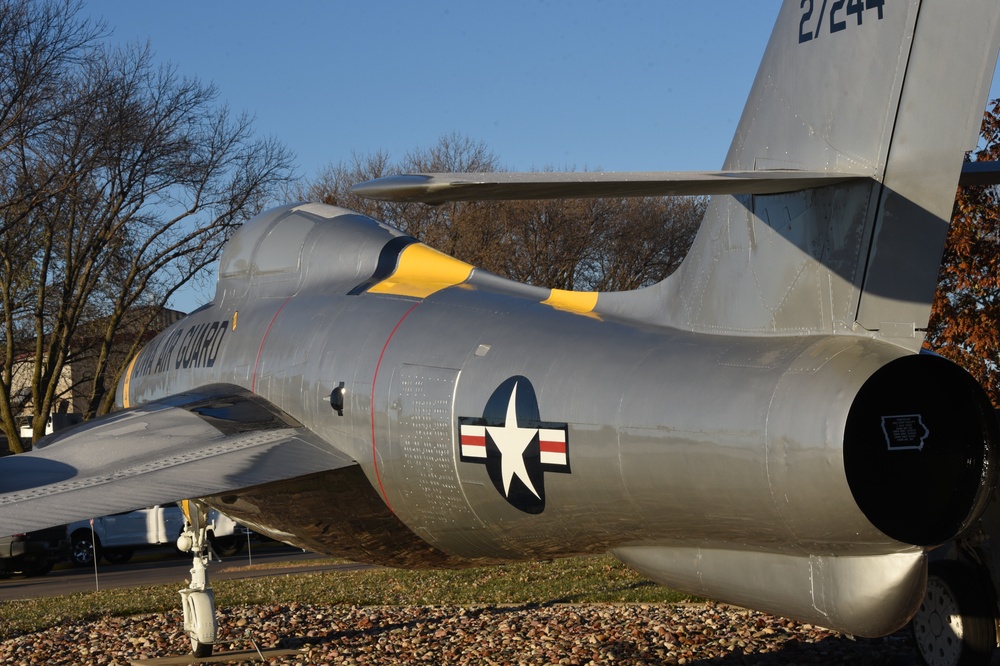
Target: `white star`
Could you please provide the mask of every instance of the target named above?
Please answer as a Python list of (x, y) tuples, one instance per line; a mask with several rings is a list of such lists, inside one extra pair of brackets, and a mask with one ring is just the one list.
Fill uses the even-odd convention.
[(528, 445), (537, 433), (537, 428), (518, 428), (516, 409), (516, 398), (517, 384), (515, 383), (508, 404), (504, 427), (486, 427), (488, 432), (501, 454), (501, 469), (505, 496), (509, 496), (509, 489), (512, 478), (516, 475), (537, 498), (541, 499), (530, 480), (525, 466), (524, 453)]

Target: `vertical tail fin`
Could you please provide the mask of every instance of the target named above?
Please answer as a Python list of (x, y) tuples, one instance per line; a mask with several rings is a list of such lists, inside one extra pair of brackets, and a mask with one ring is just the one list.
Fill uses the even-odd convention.
[(916, 350), (926, 326), (964, 152), (974, 148), (1000, 42), (1000, 5), (991, 0), (789, 0), (782, 7), (724, 167), (728, 170), (793, 169), (838, 171), (869, 176), (874, 180), (783, 195), (714, 197), (693, 248), (679, 271), (653, 290), (663, 322), (697, 331), (740, 334), (872, 333)]

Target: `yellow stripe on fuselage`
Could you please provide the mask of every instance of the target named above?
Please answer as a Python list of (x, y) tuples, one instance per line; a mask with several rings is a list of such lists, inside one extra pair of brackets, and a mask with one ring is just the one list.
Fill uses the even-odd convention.
[(123, 408), (130, 408), (130, 383), (133, 370), (139, 355), (137, 353), (130, 363), (125, 373), (125, 378), (123, 386), (123, 397), (122, 395)]
[(470, 264), (460, 261), (420, 243), (415, 243), (406, 247), (400, 254), (397, 267), (393, 274), (369, 289), (369, 293), (389, 294), (424, 298), (438, 291), (461, 283), (467, 280), (473, 268)]
[[(446, 288), (462, 284), (468, 280), (474, 267), (421, 243), (414, 243), (405, 247), (399, 254), (396, 268), (391, 275), (368, 289), (368, 293), (387, 294), (423, 298)], [(552, 289), (548, 298), (541, 303), (566, 311), (581, 313), (591, 313), (597, 305), (598, 292), (580, 292), (557, 289)]]
[(557, 289), (552, 289), (549, 297), (541, 303), (563, 310), (581, 313), (588, 313), (593, 311), (596, 306), (598, 297), (598, 292), (580, 292)]

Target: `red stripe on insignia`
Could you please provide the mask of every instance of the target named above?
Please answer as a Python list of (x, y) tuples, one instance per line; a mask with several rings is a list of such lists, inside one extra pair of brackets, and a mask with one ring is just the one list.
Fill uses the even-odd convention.
[(540, 450), (544, 452), (561, 453), (566, 453), (566, 446), (565, 442), (549, 441), (542, 440), (540, 443)]
[(564, 466), (568, 465), (566, 434), (565, 430), (545, 429), (539, 429), (540, 462), (549, 465)]
[(539, 438), (540, 450), (544, 452), (566, 454), (566, 436), (565, 431), (552, 429), (539, 429)]
[(480, 425), (476, 425), (462, 424), (460, 430), (460, 438), (461, 454), (466, 457), (475, 458), (487, 458), (486, 445), (486, 430), (484, 426)]

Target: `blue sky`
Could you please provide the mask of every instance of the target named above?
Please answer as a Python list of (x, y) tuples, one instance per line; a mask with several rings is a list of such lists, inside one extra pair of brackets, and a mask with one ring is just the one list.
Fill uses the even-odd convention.
[(721, 164), (780, 2), (774, 0), (695, 2), (564, 1), (444, 2), (434, 0), (374, 2), (298, 1), (276, 4), (257, 2), (94, 0), (85, 4), (85, 14), (104, 18), (114, 30), (113, 41), (149, 41), (159, 60), (176, 63), (180, 71), (216, 83), (231, 107), (255, 113), (259, 132), (276, 135), (296, 152), (303, 176), (358, 152), (386, 149), (394, 156), (434, 143), (440, 135), (456, 131), (486, 143), (512, 168), (577, 166), (613, 170), (716, 168)]
[[(154, 2), (150, 0), (86, 0), (83, 14), (107, 20), (116, 42), (149, 42), (159, 61), (175, 63), (181, 73), (215, 83), (232, 109), (255, 114), (257, 132), (276, 136), (296, 154), (299, 175), (313, 177), (324, 165), (348, 159), (352, 154), (385, 150), (394, 158), (431, 145), (443, 134), (457, 132), (487, 144), (507, 167), (518, 170), (542, 167), (617, 170), (680, 170), (720, 168), (780, 5), (780, 0), (715, 0), (711, 3), (650, 0), (445, 1), (441, 0), (361, 2), (294, 0), (283, 4), (224, 0)], [(211, 296), (211, 288), (175, 304), (186, 311)]]

